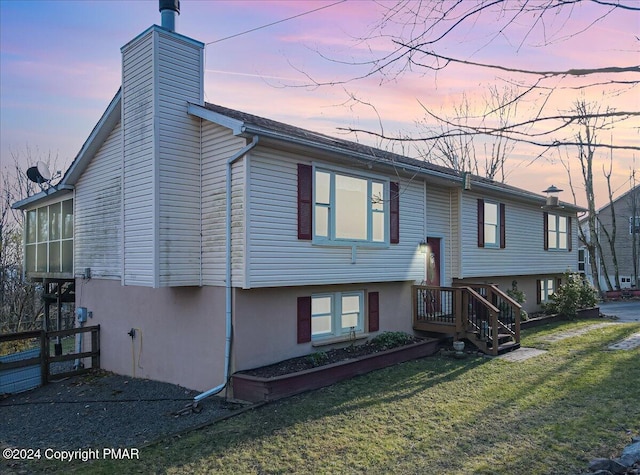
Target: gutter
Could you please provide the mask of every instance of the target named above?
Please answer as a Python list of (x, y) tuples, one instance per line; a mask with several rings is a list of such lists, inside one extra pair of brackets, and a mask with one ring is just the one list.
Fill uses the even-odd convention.
[[(331, 153), (361, 160), (371, 164), (373, 158), (378, 164), (394, 167), (444, 180), (461, 185), (462, 178), (459, 176), (402, 162), (392, 163), (385, 159), (378, 159), (373, 155), (353, 150), (346, 150), (338, 146), (332, 146), (328, 144), (319, 144), (312, 138), (308, 139), (296, 137), (245, 123), (235, 135), (252, 134), (316, 149), (320, 149)], [(473, 187), (492, 191), (517, 197), (531, 203), (543, 206), (546, 201), (544, 197), (527, 191), (501, 187), (500, 185), (473, 180)], [(567, 211), (573, 211), (577, 212), (584, 211), (584, 208), (565, 202), (561, 202)]]
[(11, 205), (11, 208), (14, 209), (23, 210), (29, 207), (30, 205), (47, 198), (55, 198), (59, 195), (62, 195), (74, 190), (76, 188), (72, 185), (63, 185), (59, 184), (57, 185), (53, 185), (49, 188), (38, 193), (16, 202)]
[(252, 138), (252, 142), (244, 147), (226, 161), (226, 196), (225, 251), (225, 324), (226, 328), (225, 347), (225, 359), (224, 378), (221, 384), (202, 393), (194, 397), (194, 405), (206, 398), (222, 391), (226, 386), (229, 380), (231, 357), (232, 331), (232, 312), (231, 258), (231, 207), (232, 209), (231, 191), (232, 185), (231, 180), (232, 164), (245, 155), (258, 144), (259, 139), (257, 135)]

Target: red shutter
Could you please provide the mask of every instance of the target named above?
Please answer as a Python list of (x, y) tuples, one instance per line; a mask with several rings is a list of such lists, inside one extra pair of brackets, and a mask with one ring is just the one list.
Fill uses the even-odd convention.
[(543, 225), (544, 245), (544, 250), (548, 250), (549, 248), (548, 231), (548, 214), (547, 212), (543, 212)]
[(312, 166), (303, 164), (298, 164), (298, 239), (305, 240), (312, 240), (312, 222), (313, 190), (312, 191), (313, 183)]
[(478, 247), (484, 247), (485, 242), (484, 241), (484, 199), (477, 199), (477, 220), (478, 224), (477, 235)]
[(368, 295), (368, 331), (370, 332), (374, 332), (379, 330), (379, 292), (369, 292)]
[(568, 252), (572, 251), (572, 218), (568, 216), (567, 221), (567, 232)]
[(506, 246), (506, 239), (505, 210), (505, 205), (506, 204), (502, 203), (499, 205), (500, 221), (500, 248), (505, 248)]
[(390, 185), (390, 243), (395, 244), (399, 243), (400, 240), (399, 235), (399, 213), (400, 209), (399, 202), (399, 182), (391, 182)]
[(303, 343), (311, 341), (311, 296), (305, 296), (303, 297), (298, 297), (297, 302), (297, 343)]
[(541, 280), (537, 279), (539, 280), (536, 280), (536, 302), (537, 304), (541, 304), (542, 300), (541, 291)]

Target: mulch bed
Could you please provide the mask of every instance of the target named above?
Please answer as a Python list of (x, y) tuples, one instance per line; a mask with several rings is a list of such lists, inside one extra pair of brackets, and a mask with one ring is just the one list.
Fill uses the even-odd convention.
[[(249, 370), (240, 371), (239, 373), (248, 375), (268, 378), (293, 373), (347, 360), (369, 355), (394, 348), (394, 346), (379, 345), (370, 341), (363, 344), (355, 345), (318, 352), (308, 355), (285, 360), (274, 364)], [(406, 345), (416, 343), (422, 341), (421, 339), (412, 337), (407, 340)]]

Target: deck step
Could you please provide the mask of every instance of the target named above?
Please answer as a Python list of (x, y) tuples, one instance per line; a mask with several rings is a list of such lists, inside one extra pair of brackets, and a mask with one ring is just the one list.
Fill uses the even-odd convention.
[(515, 341), (511, 341), (511, 342), (499, 345), (498, 350), (498, 354), (500, 355), (509, 352), (513, 351), (520, 348), (520, 343), (516, 343)]

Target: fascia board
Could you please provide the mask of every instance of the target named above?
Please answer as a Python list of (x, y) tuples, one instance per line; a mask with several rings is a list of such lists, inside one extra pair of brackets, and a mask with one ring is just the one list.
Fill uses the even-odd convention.
[(40, 204), (45, 202), (53, 201), (59, 197), (61, 201), (63, 196), (72, 192), (74, 188), (72, 186), (64, 185), (57, 185), (31, 196), (12, 204), (13, 209), (23, 210), (33, 208), (36, 204)]
[(230, 129), (233, 131), (234, 135), (240, 135), (244, 129), (244, 123), (238, 120), (210, 110), (202, 106), (192, 103), (188, 103), (188, 113), (202, 119)]
[(122, 92), (120, 88), (83, 145), (80, 151), (66, 172), (60, 183), (63, 185), (74, 185), (81, 175), (92, 158), (102, 145), (109, 135), (117, 123), (121, 118), (121, 102)]

